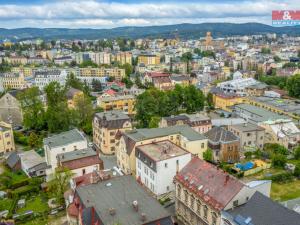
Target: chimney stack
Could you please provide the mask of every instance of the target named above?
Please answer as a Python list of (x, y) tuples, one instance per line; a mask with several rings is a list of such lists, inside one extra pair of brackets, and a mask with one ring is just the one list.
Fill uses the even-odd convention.
[(135, 201), (133, 201), (132, 205), (135, 211), (138, 212), (138, 203), (136, 199)]
[(147, 214), (143, 213), (141, 215), (141, 221), (145, 222), (146, 220), (146, 215)]

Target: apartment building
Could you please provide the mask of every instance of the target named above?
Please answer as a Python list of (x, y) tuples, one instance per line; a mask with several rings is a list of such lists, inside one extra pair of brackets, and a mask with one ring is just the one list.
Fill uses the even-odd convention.
[(131, 115), (135, 114), (135, 110), (134, 108), (136, 100), (134, 95), (119, 95), (119, 96), (109, 97), (98, 97), (97, 101), (97, 105), (102, 108), (104, 109), (104, 111), (116, 110), (120, 110), (129, 115)]
[(6, 89), (24, 89), (28, 87), (28, 86), (27, 82), (23, 73), (17, 73), (10, 72), (6, 73), (1, 73), (0, 76), (0, 82), (3, 88)]
[(88, 67), (84, 68), (71, 68), (69, 71), (73, 73), (78, 77), (109, 77), (107, 76), (114, 77), (117, 81), (121, 81), (125, 76), (125, 69), (121, 69), (116, 67), (110, 68), (105, 68), (103, 67), (99, 68)]
[(167, 127), (171, 126), (187, 124), (188, 125), (196, 131), (202, 134), (210, 130), (212, 127), (211, 119), (207, 116), (199, 113), (195, 114), (186, 114), (174, 115), (167, 117), (162, 117), (159, 124), (159, 127)]
[(174, 177), (175, 185), (175, 207), (177, 218), (185, 225), (205, 224), (214, 225), (221, 225), (221, 213), (225, 210), (231, 210), (248, 202), (255, 192), (255, 190), (250, 188), (231, 175), (220, 169), (216, 166), (198, 158), (194, 158)]
[(160, 64), (160, 56), (156, 55), (146, 54), (142, 54), (138, 56), (138, 64), (151, 65), (156, 65)]
[(119, 132), (123, 132), (127, 130), (131, 130), (132, 126), (131, 119), (126, 114), (121, 111), (114, 110), (106, 112), (96, 113), (93, 120), (93, 142), (98, 150), (99, 150), (105, 154), (115, 154), (116, 149), (118, 144), (118, 141), (116, 137)]
[(136, 174), (136, 156), (135, 154), (137, 146), (148, 144), (155, 142), (163, 141), (168, 140), (186, 150), (192, 154), (198, 157), (202, 158), (204, 153), (207, 149), (207, 138), (195, 131), (187, 125), (183, 125), (181, 126), (177, 126), (162, 128), (142, 129), (138, 129), (130, 131), (126, 131), (122, 133), (119, 138), (119, 144), (116, 152), (117, 158), (117, 164), (120, 169), (126, 174)]
[(9, 63), (13, 65), (26, 65), (28, 62), (28, 58), (27, 58), (23, 56), (10, 56), (12, 57), (8, 57), (4, 59)]
[(158, 197), (162, 195), (167, 194), (175, 190), (173, 179), (177, 172), (179, 172), (191, 159), (191, 153), (187, 152), (187, 151), (168, 140), (164, 140), (166, 141), (155, 142), (148, 144), (143, 145), (136, 147), (136, 176), (137, 180), (141, 183), (147, 188), (155, 195)]
[(238, 137), (239, 137), (241, 149), (244, 152), (250, 151), (254, 151), (258, 149), (263, 149), (264, 144), (265, 140), (265, 129), (257, 125), (249, 123), (243, 123), (245, 124), (228, 125), (228, 130)]
[(30, 67), (25, 67), (22, 66), (18, 67), (12, 67), (11, 70), (12, 73), (23, 73), (25, 77), (29, 77), (33, 76), (33, 73), (34, 69)]
[(23, 120), (23, 116), (20, 102), (18, 101), (17, 96), (19, 92), (18, 90), (13, 90), (6, 92), (0, 99), (0, 120), (13, 125), (13, 126), (17, 126), (22, 125)]
[(36, 86), (41, 90), (43, 90), (49, 83), (53, 82), (57, 82), (61, 85), (65, 85), (65, 84), (67, 77), (67, 71), (65, 70), (53, 69), (49, 69), (51, 70), (38, 70), (34, 72), (34, 78), (35, 86)]
[(12, 127), (12, 125), (4, 122), (5, 121), (1, 121), (0, 124), (0, 156), (4, 156), (2, 155), (8, 152), (12, 151), (16, 150), (15, 149), (14, 137)]
[(213, 152), (213, 160), (216, 162), (227, 162), (231, 163), (239, 161), (240, 157), (240, 142), (239, 138), (232, 133), (233, 132), (228, 131), (221, 127), (215, 127), (210, 130), (203, 135), (208, 138), (208, 146)]
[(46, 160), (48, 166), (52, 166), (51, 167), (47, 173), (48, 174), (54, 173), (56, 168), (59, 166), (57, 157), (58, 155), (63, 153), (70, 152), (78, 150), (87, 149), (88, 147), (88, 142), (87, 140), (81, 132), (77, 129), (73, 129), (73, 130), (68, 131), (48, 137), (43, 139), (43, 143), (45, 152), (45, 156)]
[(128, 64), (132, 65), (132, 53), (130, 52), (119, 52), (115, 54), (114, 57), (114, 61), (118, 62), (121, 65), (123, 65), (127, 63)]

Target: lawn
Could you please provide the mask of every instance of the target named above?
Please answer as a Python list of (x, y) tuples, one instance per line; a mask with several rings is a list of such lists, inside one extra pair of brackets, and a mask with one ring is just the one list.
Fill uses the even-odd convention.
[(9, 210), (10, 207), (13, 201), (14, 200), (10, 199), (6, 198), (7, 199), (1, 199), (0, 202), (0, 211), (7, 210)]
[(36, 213), (40, 213), (44, 212), (48, 210), (48, 207), (47, 200), (43, 198), (39, 195), (40, 196), (31, 197), (30, 199), (26, 199), (25, 207), (18, 209), (17, 210), (17, 214), (21, 214), (27, 211), (31, 210), (35, 212)]
[(273, 182), (272, 181), (271, 193), (271, 197), (273, 200), (280, 201), (286, 201), (291, 199), (298, 198), (300, 197), (300, 180), (294, 180), (293, 182), (285, 183), (281, 184)]

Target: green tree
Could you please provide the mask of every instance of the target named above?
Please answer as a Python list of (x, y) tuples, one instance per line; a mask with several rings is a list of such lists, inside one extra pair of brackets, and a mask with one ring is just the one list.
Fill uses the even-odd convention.
[(83, 90), (83, 83), (72, 73), (70, 73), (67, 78), (66, 83), (66, 87), (71, 87), (76, 89)]
[(57, 169), (53, 176), (53, 179), (48, 183), (49, 191), (51, 197), (55, 197), (57, 202), (61, 205), (64, 205), (65, 201), (64, 200), (64, 194), (69, 188), (69, 182), (72, 176), (73, 175), (71, 171), (65, 168), (57, 168)]
[(299, 160), (300, 158), (300, 145), (298, 146), (294, 149), (294, 150), (293, 154), (295, 159)]
[(300, 176), (300, 163), (299, 163), (295, 166), (294, 175), (294, 176), (299, 178)]
[(96, 92), (101, 92), (102, 90), (102, 85), (100, 81), (96, 79), (93, 79), (92, 82), (92, 90)]
[(213, 98), (213, 94), (209, 92), (207, 95), (206, 99), (208, 107), (211, 109), (215, 108), (214, 107)]
[(124, 69), (125, 69), (125, 73), (128, 78), (133, 72), (133, 66), (128, 63), (123, 64), (125, 65), (120, 65), (119, 68)]
[(23, 125), (27, 128), (37, 130), (41, 130), (45, 128), (46, 127), (45, 114), (45, 109), (40, 97), (40, 92), (38, 88), (36, 87), (31, 87), (33, 88), (29, 88), (24, 91), (19, 93), (17, 97), (20, 101), (23, 114)]
[(261, 49), (261, 53), (264, 54), (270, 54), (271, 53), (271, 49), (269, 48), (264, 47), (262, 48)]
[(209, 162), (213, 162), (213, 151), (211, 149), (207, 149), (204, 153), (203, 151), (203, 158), (204, 160)]
[(40, 147), (41, 145), (41, 140), (40, 138), (35, 132), (31, 132), (29, 136), (28, 143), (31, 148), (33, 148)]
[(273, 167), (278, 168), (284, 168), (285, 164), (287, 163), (287, 159), (285, 155), (279, 154), (273, 154), (272, 159), (272, 163)]
[(296, 74), (296, 75), (289, 77), (287, 81), (287, 89), (290, 96), (298, 98), (300, 97), (300, 74)]
[(190, 85), (184, 88), (184, 107), (186, 108), (186, 112), (189, 113), (193, 113), (197, 111), (203, 110), (204, 106), (205, 98), (202, 92), (203, 91), (198, 90), (194, 85)]
[(155, 116), (153, 117), (152, 117), (149, 124), (149, 128), (157, 128), (159, 124), (160, 120), (160, 117), (156, 116)]
[(130, 89), (133, 85), (133, 82), (131, 81), (129, 77), (125, 77), (127, 78), (123, 78), (122, 81), (124, 84), (125, 82), (126, 88)]
[(191, 52), (187, 52), (183, 54), (181, 58), (182, 61), (186, 63), (187, 71), (187, 73), (190, 73), (190, 68), (189, 66), (192, 59), (192, 54)]

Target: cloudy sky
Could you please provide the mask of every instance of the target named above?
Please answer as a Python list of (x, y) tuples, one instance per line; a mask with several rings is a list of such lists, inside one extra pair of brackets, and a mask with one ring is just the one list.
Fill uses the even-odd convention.
[(108, 28), (124, 26), (142, 26), (183, 23), (220, 22), (232, 22), (236, 23), (251, 22), (259, 22), (267, 24), (271, 24), (271, 14), (272, 10), (284, 10), (289, 9), (296, 10), (300, 10), (300, 0), (201, 0), (166, 0), (162, 1), (156, 0), (51, 0), (47, 1), (43, 0), (0, 0), (0, 27), (7, 28), (30, 27), (56, 27), (79, 28)]

